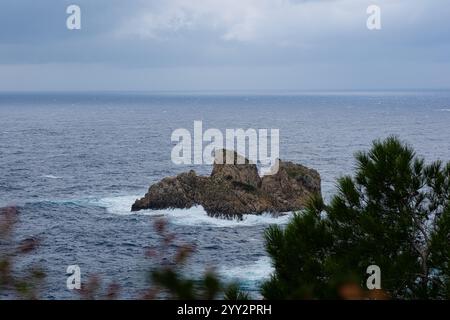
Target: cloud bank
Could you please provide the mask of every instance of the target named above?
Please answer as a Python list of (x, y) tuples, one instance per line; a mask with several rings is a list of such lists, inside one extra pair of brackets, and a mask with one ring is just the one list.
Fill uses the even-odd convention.
[[(61, 1), (3, 0), (0, 6), (0, 90), (256, 90), (298, 90), (450, 88), (450, 9), (445, 0), (185, 0), (131, 0)], [(82, 30), (69, 32), (65, 26), (67, 5), (77, 3), (82, 9)], [(381, 7), (382, 30), (370, 31), (366, 28), (367, 8), (371, 3)]]

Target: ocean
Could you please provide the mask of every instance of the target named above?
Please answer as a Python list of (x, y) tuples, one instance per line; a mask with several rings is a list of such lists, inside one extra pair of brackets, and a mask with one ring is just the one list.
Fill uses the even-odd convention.
[(228, 128), (274, 128), (280, 130), (280, 157), (318, 170), (322, 179), (322, 193), (329, 200), (335, 190), (336, 178), (354, 172), (354, 152), (369, 149), (373, 140), (395, 134), (414, 147), (417, 153), (428, 161), (439, 159), (450, 161), (450, 92), (444, 91), (424, 92), (323, 92), (295, 93), (289, 92), (268, 94), (248, 93), (0, 93), (0, 206), (15, 205), (20, 209), (20, 219), (15, 236), (17, 240), (33, 237), (41, 238), (41, 246), (33, 254), (21, 257), (17, 262), (20, 269), (37, 264), (47, 270), (47, 278), (41, 290), (44, 299), (78, 299), (78, 295), (66, 288), (66, 268), (70, 265), (80, 265), (83, 281), (97, 274), (105, 285), (114, 281), (120, 285), (122, 299), (137, 298), (147, 285), (148, 271), (157, 263), (145, 253), (161, 242), (152, 225), (156, 218), (166, 217), (170, 232), (176, 234), (176, 242), (160, 255), (168, 255), (185, 243), (195, 245), (196, 250), (186, 266), (186, 274), (196, 278), (209, 268), (214, 268), (224, 281), (236, 281), (254, 297), (259, 297), (258, 289), (262, 281), (270, 276), (272, 265), (264, 250), (263, 231), (271, 224), (285, 225), (289, 220), (289, 215), (276, 218), (269, 215), (247, 216), (241, 221), (211, 218), (199, 207), (186, 210), (148, 210), (131, 214), (130, 209), (135, 199), (143, 196), (150, 185), (166, 177), (192, 169), (201, 174), (209, 174), (212, 168), (207, 165), (180, 166), (171, 163), (171, 132), (179, 127), (192, 131), (195, 120), (202, 120), (204, 128), (217, 128), (224, 131)]

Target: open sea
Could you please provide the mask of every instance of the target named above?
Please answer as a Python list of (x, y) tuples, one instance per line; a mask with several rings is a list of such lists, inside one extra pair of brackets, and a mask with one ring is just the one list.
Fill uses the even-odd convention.
[(148, 249), (159, 245), (160, 239), (152, 227), (155, 219), (166, 216), (169, 231), (176, 233), (176, 242), (160, 255), (168, 255), (185, 243), (196, 245), (196, 250), (186, 266), (186, 273), (196, 278), (212, 266), (224, 281), (237, 281), (257, 299), (259, 286), (272, 272), (271, 260), (265, 254), (263, 232), (271, 224), (286, 224), (290, 215), (277, 218), (266, 215), (245, 217), (243, 221), (210, 218), (200, 207), (187, 210), (143, 211), (131, 214), (130, 208), (135, 199), (144, 195), (150, 185), (166, 177), (192, 169), (202, 174), (210, 174), (211, 166), (181, 166), (171, 163), (171, 132), (180, 127), (193, 132), (194, 120), (203, 120), (203, 130), (210, 128), (274, 128), (280, 130), (280, 157), (314, 168), (321, 174), (323, 195), (328, 200), (335, 190), (335, 181), (339, 176), (352, 173), (354, 166), (353, 153), (359, 150), (367, 150), (374, 139), (397, 135), (414, 147), (418, 154), (429, 161), (437, 159), (450, 161), (450, 91), (428, 92), (283, 93), (275, 94), (166, 93), (158, 94), (130, 93), (30, 93), (26, 94), (0, 93), (0, 206), (17, 205), (20, 210), (20, 220), (16, 232), (16, 239), (36, 237), (42, 240), (41, 245), (35, 253), (21, 258), (17, 264), (22, 269), (37, 264), (46, 269), (47, 278), (42, 291), (42, 299), (75, 299), (79, 296), (66, 288), (66, 269), (68, 265), (80, 265), (83, 282), (91, 275), (99, 275), (105, 285), (113, 281), (121, 285), (121, 298), (138, 298), (147, 284), (148, 271), (157, 262), (145, 255)]

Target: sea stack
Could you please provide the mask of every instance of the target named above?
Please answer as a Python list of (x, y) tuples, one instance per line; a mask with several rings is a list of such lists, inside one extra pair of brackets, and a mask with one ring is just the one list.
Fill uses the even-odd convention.
[(130, 210), (137, 211), (145, 209), (162, 209), (189, 208), (200, 204), (211, 216), (225, 215), (230, 216), (249, 214), (260, 214), (265, 212), (276, 213), (281, 213), (303, 209), (307, 201), (312, 195), (321, 193), (321, 180), (318, 172), (302, 165), (279, 160), (279, 168), (276, 174), (259, 177), (257, 166), (233, 151), (225, 150), (220, 150), (224, 155), (223, 159), (234, 159), (223, 164), (215, 160), (211, 176), (199, 176), (192, 170), (186, 173), (182, 173), (174, 177), (168, 177), (151, 186), (144, 197), (135, 201)]

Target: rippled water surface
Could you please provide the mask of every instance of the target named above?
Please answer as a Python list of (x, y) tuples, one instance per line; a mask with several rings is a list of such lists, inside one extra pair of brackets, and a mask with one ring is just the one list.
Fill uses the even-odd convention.
[[(204, 128), (280, 128), (281, 158), (298, 162), (318, 170), (322, 177), (322, 188), (326, 199), (333, 193), (335, 177), (352, 172), (354, 151), (368, 149), (372, 140), (394, 134), (409, 142), (419, 154), (430, 160), (439, 159), (450, 160), (450, 96), (449, 92), (389, 93), (330, 93), (268, 95), (118, 94), (0, 94), (0, 206), (15, 204), (20, 207), (20, 224), (17, 231), (18, 239), (34, 236), (42, 238), (42, 245), (36, 253), (20, 262), (24, 267), (36, 262), (48, 270), (48, 278), (44, 290), (46, 298), (77, 298), (66, 287), (66, 266), (79, 264), (84, 277), (98, 273), (106, 282), (114, 280), (121, 285), (123, 298), (136, 297), (145, 285), (146, 272), (152, 265), (152, 260), (145, 257), (146, 249), (159, 243), (151, 222), (162, 215), (168, 219), (169, 229), (177, 234), (177, 243), (193, 243), (197, 249), (187, 270), (194, 275), (213, 265), (225, 280), (236, 279), (256, 296), (259, 283), (273, 270), (264, 252), (263, 231), (270, 224), (285, 224), (290, 217), (248, 216), (242, 221), (221, 220), (208, 217), (200, 207), (187, 210), (129, 212), (131, 204), (145, 193), (149, 185), (163, 178), (190, 169), (172, 164), (170, 159), (172, 130), (184, 127), (192, 132), (194, 120), (202, 120)], [(207, 166), (193, 166), (199, 173), (208, 174), (212, 168)]]

